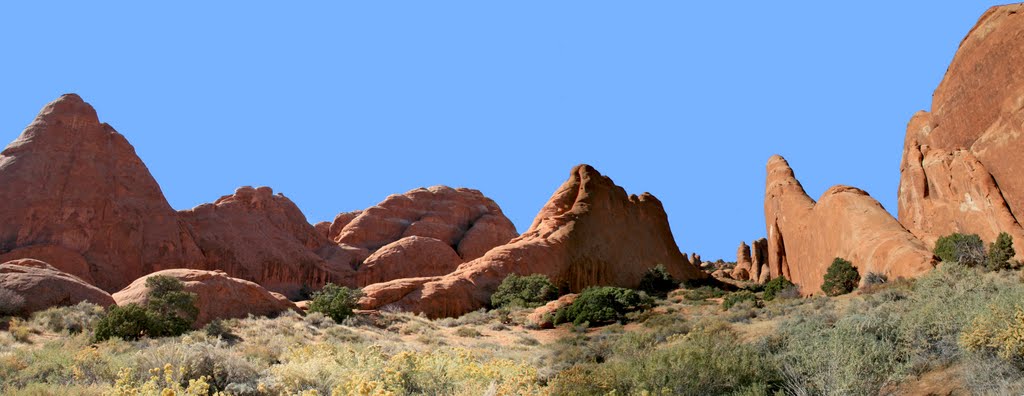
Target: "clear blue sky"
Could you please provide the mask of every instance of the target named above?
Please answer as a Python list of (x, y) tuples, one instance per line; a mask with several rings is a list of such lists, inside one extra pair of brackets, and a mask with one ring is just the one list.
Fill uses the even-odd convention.
[(472, 187), (495, 199), (522, 232), (575, 163), (590, 163), (632, 193), (651, 192), (664, 202), (680, 249), (732, 260), (739, 241), (763, 237), (764, 164), (772, 153), (785, 155), (814, 199), (834, 183), (863, 187), (894, 213), (904, 126), (915, 111), (929, 108), (931, 96), (963, 36), (991, 3), (972, 1), (940, 2), (778, 2), (590, 1), (328, 2), (169, 2), (157, 7), (145, 2), (114, 2), (101, 6), (78, 1), (26, 4), (0, 4), (0, 141), (11, 142), (44, 104), (66, 92), (76, 92), (96, 107), (101, 117), (130, 139), (176, 209), (212, 201), (242, 185), (267, 185), (295, 200), (311, 223), (332, 219), (336, 213), (369, 207), (390, 194), (437, 184)]

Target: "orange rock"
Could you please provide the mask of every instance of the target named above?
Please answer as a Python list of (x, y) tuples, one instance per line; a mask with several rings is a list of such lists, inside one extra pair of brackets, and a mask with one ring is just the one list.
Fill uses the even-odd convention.
[(553, 195), (537, 216), (529, 230), (509, 243), (490, 250), (483, 257), (460, 265), (457, 270), (444, 276), (401, 279), (367, 286), (361, 305), (365, 308), (393, 307), (427, 314), (432, 317), (460, 315), (485, 306), (494, 290), (506, 276), (513, 273), (522, 275), (545, 274), (556, 284), (574, 293), (593, 285), (609, 285), (636, 287), (645, 271), (661, 263), (678, 280), (706, 279), (707, 275), (692, 265), (676, 246), (662, 204), (651, 194), (631, 195), (588, 165), (580, 165), (573, 169), (569, 178)]
[(409, 236), (389, 244), (379, 249), (367, 258), (359, 269), (357, 276), (357, 286), (361, 287), (394, 279), (443, 275), (454, 271), (462, 261), (458, 255), (447, 243), (434, 238), (414, 236)]
[(768, 259), (770, 278), (784, 276), (800, 286), (802, 294), (819, 293), (823, 277), (834, 258), (841, 257), (853, 263), (864, 278), (869, 271), (887, 275), (890, 279), (919, 275), (935, 267), (934, 257), (926, 246), (905, 229), (875, 200), (862, 190), (846, 186), (835, 186), (826, 191), (817, 203), (807, 196), (785, 159), (774, 155), (768, 162), (765, 204), (766, 227), (768, 232)]
[(744, 242), (742, 242), (737, 251), (736, 265), (731, 274), (731, 278), (738, 280), (749, 280), (752, 263), (750, 247)]
[(0, 289), (10, 290), (24, 298), (25, 303), (22, 307), (20, 314), (26, 315), (52, 307), (73, 305), (85, 301), (105, 307), (114, 304), (114, 300), (109, 294), (73, 275), (63, 272), (44, 262), (32, 259), (20, 259), (0, 264)]
[(570, 293), (562, 296), (561, 297), (542, 306), (537, 308), (527, 316), (527, 321), (541, 328), (554, 328), (553, 317), (556, 311), (571, 304), (577, 299), (578, 295)]
[(287, 310), (299, 310), (296, 306), (281, 295), (269, 292), (258, 284), (245, 280), (229, 277), (224, 271), (209, 271), (189, 269), (170, 269), (151, 274), (132, 282), (129, 286), (113, 295), (114, 300), (122, 306), (132, 303), (142, 305), (148, 301), (148, 289), (145, 282), (151, 276), (169, 276), (181, 280), (184, 284), (185, 290), (196, 294), (199, 313), (195, 327), (198, 328), (216, 319), (242, 318), (248, 315), (266, 316), (274, 315)]
[(117, 290), (140, 276), (161, 268), (180, 267), (200, 261), (201, 253), (186, 228), (179, 223), (175, 212), (166, 201), (158, 185), (126, 139), (109, 125), (100, 122), (93, 108), (76, 95), (69, 93), (46, 105), (32, 123), (0, 155), (0, 196), (4, 203), (0, 210), (0, 253), (13, 257), (27, 257), (22, 249), (31, 248), (44, 259), (60, 258), (51, 264), (61, 270), (95, 282), (96, 286), (108, 291)]
[[(898, 212), (901, 223), (930, 246), (941, 236), (956, 232), (979, 234), (984, 241), (992, 242), (1000, 232), (1009, 232), (1017, 241), (1024, 240), (1024, 231), (1017, 219), (1024, 214), (1024, 161), (1019, 154), (1024, 150), (1024, 70), (1020, 67), (1024, 57), (1024, 4), (1015, 4), (990, 8), (962, 42), (943, 80), (934, 93), (931, 113), (918, 112), (908, 125), (901, 168)], [(1024, 250), (1019, 249), (1018, 258), (1024, 258)]]
[(210, 270), (222, 270), (231, 276), (255, 282), (269, 289), (295, 297), (303, 285), (315, 289), (327, 282), (343, 283), (350, 282), (354, 271), (348, 264), (346, 253), (308, 223), (305, 217), (295, 204), (283, 195), (274, 193), (269, 187), (246, 187), (238, 188), (234, 194), (222, 197), (212, 204), (204, 204), (179, 213), (183, 223), (188, 225), (205, 257), (201, 265), (190, 266)]
[(753, 242), (751, 252), (752, 250), (751, 259), (752, 260), (751, 269), (750, 280), (760, 283), (765, 283), (761, 279), (762, 269), (767, 268), (768, 258), (768, 242), (766, 238), (762, 238)]

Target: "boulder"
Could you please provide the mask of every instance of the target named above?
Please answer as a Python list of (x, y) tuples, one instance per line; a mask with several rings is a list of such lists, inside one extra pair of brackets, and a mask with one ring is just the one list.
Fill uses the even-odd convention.
[(398, 240), (382, 247), (367, 258), (359, 269), (357, 276), (357, 286), (361, 287), (394, 279), (443, 275), (454, 271), (462, 261), (459, 255), (446, 243), (435, 238), (414, 236), (409, 236)]
[[(898, 198), (898, 217), (904, 226), (931, 247), (938, 237), (957, 232), (978, 234), (987, 242), (992, 242), (1000, 232), (1008, 232), (1018, 241), (1024, 240), (1024, 232), (1018, 220), (1024, 213), (1024, 159), (1018, 154), (1024, 150), (1024, 68), (1020, 68), (1024, 55), (1024, 5), (1015, 4), (990, 8), (961, 43), (942, 81), (934, 93), (931, 111), (916, 113), (908, 124), (904, 147)], [(1024, 249), (1017, 249), (1019, 259), (1024, 257)]]
[(296, 306), (281, 295), (269, 292), (258, 284), (241, 279), (230, 277), (223, 271), (210, 271), (190, 269), (170, 269), (151, 274), (136, 280), (123, 290), (113, 294), (114, 299), (120, 307), (131, 303), (143, 305), (148, 301), (147, 279), (154, 276), (169, 276), (183, 281), (185, 290), (197, 295), (196, 306), (200, 312), (194, 327), (198, 328), (216, 319), (243, 318), (249, 315), (265, 316), (274, 315), (287, 310), (299, 310)]
[(11, 291), (23, 298), (24, 302), (17, 311), (23, 316), (52, 307), (73, 305), (84, 301), (106, 307), (114, 304), (114, 299), (107, 293), (75, 276), (59, 270), (47, 263), (32, 259), (18, 259), (0, 264), (0, 289)]
[(891, 278), (917, 276), (932, 269), (936, 263), (929, 249), (896, 221), (879, 203), (862, 190), (846, 186), (835, 186), (827, 190), (817, 202), (808, 197), (786, 160), (780, 156), (774, 156), (768, 161), (765, 206), (766, 227), (768, 232), (768, 265), (771, 279), (782, 275), (799, 285), (803, 294), (819, 293), (823, 277), (834, 258), (841, 257), (853, 263), (863, 278), (870, 272), (884, 274)]
[(560, 309), (572, 304), (579, 295), (571, 293), (565, 295), (542, 306), (537, 308), (527, 316), (527, 322), (542, 328), (548, 329), (554, 327), (553, 318), (554, 314)]
[(361, 306), (370, 309), (388, 306), (426, 314), (431, 317), (457, 316), (486, 306), (492, 293), (506, 276), (513, 273), (521, 275), (540, 274), (548, 276), (555, 284), (574, 293), (592, 285), (638, 286), (645, 271), (661, 263), (678, 280), (708, 279), (707, 275), (691, 264), (679, 250), (673, 237), (661, 202), (651, 194), (629, 195), (620, 187), (588, 165), (579, 165), (573, 169), (568, 180), (562, 184), (538, 214), (528, 231), (507, 244), (490, 250), (482, 257), (462, 264), (452, 273), (442, 276), (401, 279), (367, 286)]
[(8, 258), (32, 257), (50, 260), (57, 269), (88, 280), (107, 292), (117, 290), (139, 277), (159, 269), (178, 267), (201, 261), (202, 255), (187, 229), (178, 220), (154, 179), (126, 139), (109, 125), (100, 122), (94, 109), (77, 95), (67, 94), (46, 105), (21, 135), (0, 153), (0, 198), (4, 203), (0, 210), (0, 254)]

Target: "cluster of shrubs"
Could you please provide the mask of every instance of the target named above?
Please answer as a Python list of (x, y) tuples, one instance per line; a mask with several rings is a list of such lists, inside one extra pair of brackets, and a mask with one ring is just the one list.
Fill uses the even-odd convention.
[(1021, 268), (1021, 263), (1012, 259), (1015, 254), (1012, 238), (1008, 233), (1002, 232), (993, 243), (989, 245), (987, 251), (981, 238), (976, 234), (966, 234), (956, 233), (941, 237), (936, 242), (933, 253), (945, 263), (955, 263), (971, 267), (978, 267), (993, 271)]
[(655, 301), (645, 293), (630, 289), (604, 286), (584, 289), (573, 303), (556, 311), (553, 319), (554, 324), (571, 323), (578, 325), (586, 323), (592, 325), (613, 323), (625, 320), (628, 313), (649, 309)]
[(132, 304), (111, 307), (97, 323), (94, 337), (97, 342), (113, 338), (119, 338), (127, 340), (137, 340), (142, 337), (160, 337), (181, 335), (191, 329), (198, 315), (198, 310), (195, 305), (196, 294), (184, 291), (184, 284), (178, 279), (167, 276), (154, 276), (147, 279), (148, 299), (144, 305)]

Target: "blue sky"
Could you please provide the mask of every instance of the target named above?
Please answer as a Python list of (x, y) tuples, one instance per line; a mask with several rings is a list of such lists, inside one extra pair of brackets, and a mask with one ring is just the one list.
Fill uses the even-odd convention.
[(774, 153), (785, 155), (814, 199), (835, 183), (862, 187), (894, 213), (904, 126), (915, 111), (929, 108), (931, 96), (962, 38), (991, 3), (979, 2), (707, 2), (657, 1), (635, 2), (577, 1), (539, 2), (291, 2), (175, 2), (157, 6), (138, 2), (106, 2), (102, 5), (66, 2), (0, 5), (0, 141), (11, 142), (45, 103), (68, 91), (78, 93), (133, 144), (176, 209), (210, 202), (242, 185), (267, 185), (296, 201), (311, 223), (332, 219), (336, 213), (369, 207), (390, 194), (438, 184), (476, 188), (497, 201), (522, 232), (575, 164), (588, 162), (632, 193), (651, 192), (664, 202), (680, 249), (733, 260), (737, 244), (764, 236), (763, 205), (765, 162)]

